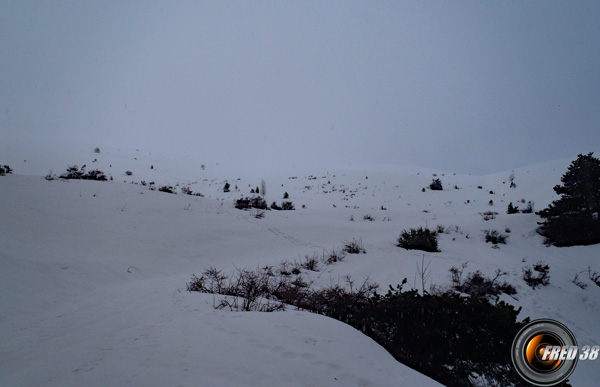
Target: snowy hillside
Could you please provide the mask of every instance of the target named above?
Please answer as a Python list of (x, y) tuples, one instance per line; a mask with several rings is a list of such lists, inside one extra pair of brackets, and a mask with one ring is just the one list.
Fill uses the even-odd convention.
[[(292, 260), (339, 247), (344, 241), (361, 238), (367, 253), (348, 256), (343, 262), (323, 267), (311, 277), (317, 287), (339, 282), (348, 274), (359, 281), (367, 277), (385, 288), (407, 278), (409, 285), (420, 288), (415, 278), (419, 262), (430, 262), (431, 284), (449, 285), (449, 268), (467, 263), (467, 271), (479, 270), (490, 276), (498, 268), (508, 273), (504, 279), (517, 288), (517, 295), (502, 299), (522, 309), (519, 318), (553, 318), (569, 326), (581, 345), (600, 345), (599, 307), (600, 288), (580, 274), (588, 288), (582, 289), (572, 282), (575, 275), (589, 268), (600, 272), (599, 246), (559, 248), (543, 246), (543, 239), (535, 231), (539, 218), (534, 214), (505, 214), (509, 201), (523, 209), (531, 201), (537, 211), (556, 198), (552, 190), (570, 163), (569, 159), (483, 176), (469, 176), (414, 167), (395, 168), (375, 166), (347, 169), (279, 172), (241, 172), (213, 163), (190, 162), (133, 150), (103, 149), (98, 154), (87, 148), (74, 159), (55, 157), (49, 166), (34, 156), (0, 160), (11, 165), (16, 174), (0, 177), (0, 332), (0, 386), (92, 386), (121, 385), (172, 386), (293, 385), (345, 386), (438, 385), (434, 381), (395, 361), (381, 346), (354, 329), (336, 320), (288, 308), (285, 312), (263, 313), (214, 310), (215, 296), (186, 292), (186, 281), (210, 266), (231, 270)], [(440, 253), (403, 250), (395, 245), (403, 228), (440, 225), (449, 230), (439, 236)], [(267, 203), (280, 202), (287, 191), (296, 211), (267, 211), (262, 219), (255, 218), (256, 211), (235, 210), (233, 201), (250, 194), (265, 179)], [(59, 175), (71, 163), (100, 169), (113, 178), (112, 182), (44, 180), (50, 170)], [(542, 260), (550, 266), (550, 285), (533, 290), (522, 280), (522, 268)], [(590, 362), (580, 362), (570, 380), (573, 386), (590, 386), (600, 379), (600, 367)], [(484, 241), (483, 229), (495, 229), (508, 235), (507, 244), (496, 248)], [(172, 186), (178, 195), (149, 190), (150, 184)], [(432, 191), (428, 187), (434, 177), (442, 180), (443, 191)], [(183, 195), (180, 191), (185, 186), (205, 197)], [(481, 212), (496, 211), (495, 219), (484, 220)], [(232, 192), (222, 192), (227, 181)], [(511, 172), (516, 186), (511, 188)]]

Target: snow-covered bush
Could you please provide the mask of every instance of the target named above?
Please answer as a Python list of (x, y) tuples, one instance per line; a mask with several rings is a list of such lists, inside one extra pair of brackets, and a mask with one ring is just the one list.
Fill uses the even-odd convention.
[(235, 208), (240, 209), (249, 209), (253, 208), (265, 210), (268, 208), (267, 202), (261, 197), (257, 196), (249, 198), (247, 197), (236, 200), (235, 204)]
[(293, 202), (289, 201), (286, 201), (282, 202), (282, 207), (281, 205), (282, 210), (295, 210), (295, 206), (294, 206)]
[(412, 249), (430, 252), (439, 252), (437, 238), (437, 232), (427, 228), (419, 227), (418, 229), (412, 228), (408, 230), (403, 230), (397, 240), (397, 246), (407, 249), (412, 250)]
[(107, 179), (103, 171), (98, 170), (91, 170), (87, 172), (85, 170), (85, 165), (81, 167), (81, 170), (76, 164), (67, 168), (66, 173), (62, 174), (59, 178), (66, 179), (78, 179), (87, 180), (106, 181)]
[(420, 295), (418, 290), (403, 291), (401, 284), (395, 288), (391, 287), (386, 295), (376, 295), (365, 304), (354, 305), (354, 312), (348, 323), (360, 330), (382, 345), (399, 361), (423, 373), (448, 386), (471, 386), (480, 385), (499, 386), (522, 385), (522, 381), (515, 371), (510, 357), (512, 341), (519, 330), (528, 320), (517, 322), (518, 310), (504, 302), (493, 302), (485, 297), (463, 295), (452, 292)]
[(13, 172), (12, 168), (8, 165), (3, 165), (5, 166), (0, 165), (0, 176), (4, 176), (7, 174), (12, 174)]
[(507, 235), (503, 234), (496, 230), (486, 230), (488, 229), (484, 230), (483, 231), (486, 243), (491, 243), (495, 245), (500, 244), (506, 244), (506, 240), (508, 237)]
[(176, 194), (175, 190), (174, 189), (172, 186), (160, 186), (158, 189), (158, 191), (172, 194)]
[(295, 210), (295, 206), (294, 206), (293, 202), (289, 201), (283, 201), (280, 207), (276, 202), (274, 202), (272, 203), (270, 207), (271, 209), (278, 210)]

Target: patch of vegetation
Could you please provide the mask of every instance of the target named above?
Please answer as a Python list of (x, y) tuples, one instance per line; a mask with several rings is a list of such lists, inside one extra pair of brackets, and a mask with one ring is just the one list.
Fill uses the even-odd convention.
[(529, 201), (528, 201), (527, 205), (528, 206), (521, 210), (521, 213), (527, 214), (535, 212), (534, 211), (534, 206), (533, 202)]
[(358, 285), (347, 275), (343, 284), (336, 284), (317, 290), (300, 275), (294, 276), (288, 271), (278, 270), (271, 266), (254, 269), (238, 269), (230, 276), (215, 268), (206, 269), (201, 276), (193, 276), (191, 282), (187, 284), (187, 290), (225, 295), (213, 306), (235, 310), (256, 310), (270, 312), (284, 309), (288, 305), (334, 318), (353, 326), (382, 345), (399, 361), (445, 384), (454, 386), (487, 385), (522, 385), (521, 381), (513, 369), (510, 357), (510, 347), (517, 332), (529, 319), (517, 323), (518, 310), (503, 302), (491, 302), (485, 297), (460, 295), (452, 292), (420, 295), (417, 290), (403, 291), (406, 279), (394, 288), (390, 286), (385, 296), (377, 293), (378, 286), (367, 280)]
[(518, 206), (514, 206), (512, 202), (510, 202), (507, 209), (507, 214), (514, 214), (519, 213), (519, 209)]
[(506, 240), (508, 237), (507, 235), (503, 234), (496, 230), (486, 230), (488, 229), (484, 230), (483, 231), (485, 238), (485, 242), (487, 243), (491, 243), (495, 245), (500, 244), (506, 244)]
[[(518, 310), (505, 302), (492, 302), (486, 298), (474, 295), (466, 297), (452, 292), (419, 295), (417, 290), (404, 291), (401, 284), (395, 288), (390, 288), (385, 296), (376, 295), (370, 299), (368, 304), (357, 307), (349, 322), (382, 345), (399, 361), (449, 386), (500, 385), (522, 385), (522, 381), (513, 369), (510, 357), (510, 350), (514, 337), (518, 331), (529, 319), (517, 323)], [(489, 346), (488, 342), (493, 342), (494, 346)]]
[(579, 272), (578, 274), (577, 272), (572, 281), (574, 284), (583, 290), (584, 290), (587, 288), (587, 284), (580, 280), (579, 277)]
[(253, 198), (248, 198), (248, 197), (236, 200), (235, 204), (235, 208), (240, 209), (249, 209), (253, 208), (265, 210), (269, 208), (268, 207), (267, 203), (263, 198), (258, 196), (251, 197)]
[(171, 186), (160, 186), (158, 189), (158, 191), (172, 194), (176, 194), (175, 189)]
[[(202, 193), (198, 192), (194, 193), (189, 187), (182, 187), (181, 190), (182, 193), (186, 195), (202, 197), (204, 197), (204, 195)], [(144, 183), (143, 185), (145, 185)]]
[(366, 251), (363, 246), (362, 241), (362, 239), (358, 239), (358, 240), (353, 238), (352, 241), (345, 241), (343, 244), (343, 251), (344, 251), (349, 254), (355, 254), (366, 253)]
[(4, 176), (7, 174), (12, 174), (13, 172), (12, 168), (8, 165), (0, 165), (0, 176)]
[(514, 287), (505, 281), (501, 282), (499, 279), (507, 274), (499, 269), (495, 272), (494, 277), (490, 278), (484, 276), (479, 270), (469, 273), (463, 278), (464, 269), (468, 266), (465, 262), (460, 269), (454, 266), (449, 269), (451, 276), (451, 284), (452, 289), (460, 293), (465, 293), (474, 296), (486, 297), (497, 296), (501, 293), (509, 295), (513, 295), (517, 293)]
[(484, 222), (485, 221), (487, 221), (495, 219), (496, 215), (498, 215), (498, 213), (493, 211), (487, 211), (479, 214), (483, 217)]
[(600, 243), (600, 160), (590, 153), (586, 155), (579, 154), (576, 160), (572, 162), (567, 171), (561, 178), (562, 185), (556, 185), (553, 190), (561, 197), (553, 202), (549, 206), (537, 214), (545, 220), (537, 231), (546, 238), (546, 243), (561, 247), (563, 246), (586, 245)]
[(523, 267), (523, 278), (528, 285), (534, 289), (539, 286), (547, 286), (550, 281), (549, 269), (550, 270), (549, 266), (542, 261), (540, 261), (533, 265), (533, 268), (529, 267)]
[(441, 180), (438, 177), (437, 179), (433, 179), (429, 187), (432, 190), (443, 190), (443, 188)]
[(107, 181), (106, 175), (101, 171), (96, 169), (85, 172), (85, 164), (80, 170), (76, 164), (67, 168), (66, 172), (59, 177), (62, 179), (77, 179), (86, 180)]
[(289, 201), (286, 201), (282, 202), (282, 207), (281, 205), (282, 210), (295, 210), (295, 206), (294, 206), (293, 202)]
[(587, 271), (590, 280), (600, 287), (600, 273), (599, 273), (596, 271), (592, 271), (591, 267), (588, 267)]
[(408, 230), (403, 230), (397, 240), (397, 246), (407, 249), (412, 250), (412, 249), (421, 250), (428, 252), (439, 252), (437, 240), (437, 232), (427, 228), (419, 227), (418, 229), (412, 228)]
[(333, 249), (332, 251), (328, 252), (324, 251), (323, 253), (322, 262), (327, 265), (330, 265), (344, 260), (346, 256), (346, 254), (344, 250), (339, 250)]

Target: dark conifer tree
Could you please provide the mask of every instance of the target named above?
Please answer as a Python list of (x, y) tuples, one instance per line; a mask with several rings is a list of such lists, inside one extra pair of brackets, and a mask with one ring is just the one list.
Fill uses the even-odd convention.
[(562, 197), (551, 203), (548, 207), (537, 213), (537, 214), (546, 220), (541, 225), (539, 232), (547, 238), (547, 242), (559, 246), (586, 245), (600, 243), (600, 222), (599, 218), (600, 206), (600, 160), (591, 153), (585, 155), (579, 154), (577, 160), (572, 162), (567, 171), (561, 178), (562, 185), (555, 186), (554, 191)]
[(510, 202), (507, 209), (507, 214), (514, 214), (519, 212), (518, 206), (514, 206), (512, 202)]

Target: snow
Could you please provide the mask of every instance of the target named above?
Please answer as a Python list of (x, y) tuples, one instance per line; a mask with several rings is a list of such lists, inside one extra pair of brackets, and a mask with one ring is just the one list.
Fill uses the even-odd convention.
[[(148, 386), (235, 385), (345, 386), (434, 385), (438, 383), (397, 362), (379, 345), (356, 330), (336, 320), (288, 308), (284, 313), (234, 312), (212, 308), (219, 296), (187, 292), (185, 283), (211, 265), (227, 270), (295, 260), (341, 246), (343, 241), (361, 238), (367, 251), (308, 275), (317, 287), (339, 282), (349, 273), (358, 283), (367, 277), (385, 288), (407, 278), (410, 285), (420, 288), (414, 276), (422, 259), (430, 263), (431, 283), (448, 285), (448, 268), (468, 263), (466, 272), (480, 270), (489, 276), (498, 268), (508, 273), (505, 279), (517, 288), (517, 296), (502, 298), (523, 310), (519, 318), (554, 318), (572, 329), (580, 345), (599, 345), (600, 289), (582, 274), (578, 277), (589, 286), (583, 290), (572, 283), (573, 276), (589, 268), (600, 271), (598, 246), (560, 248), (544, 246), (535, 229), (539, 218), (534, 214), (505, 214), (509, 201), (522, 208), (521, 199), (534, 202), (537, 211), (556, 198), (552, 190), (572, 160), (565, 160), (514, 169), (516, 188), (509, 188), (510, 171), (484, 176), (472, 176), (415, 167), (366, 166), (362, 168), (306, 171), (240, 173), (208, 161), (203, 171), (200, 160), (169, 157), (139, 150), (104, 148), (96, 155), (91, 147), (78, 153), (76, 159), (65, 163), (66, 154), (56, 157), (10, 155), (0, 163), (12, 165), (16, 175), (0, 176), (0, 385), (15, 386), (144, 385)], [(404, 228), (435, 225), (458, 226), (458, 230), (440, 236), (440, 254), (398, 249), (395, 239)], [(268, 211), (264, 219), (253, 218), (253, 212), (233, 209), (233, 202), (260, 184), (261, 178), (267, 182), (267, 202), (280, 201), (287, 191), (296, 211)], [(87, 164), (87, 170), (98, 168), (115, 178), (110, 182), (44, 180), (50, 168), (58, 175), (70, 164)], [(522, 268), (541, 260), (550, 265), (550, 286), (532, 290), (522, 280)], [(570, 380), (575, 387), (593, 385), (600, 377), (600, 368), (592, 361), (580, 361)], [(142, 180), (160, 185), (187, 186), (206, 197), (163, 194), (138, 184)], [(510, 230), (507, 244), (495, 249), (483, 241), (482, 229)], [(435, 177), (442, 179), (444, 191), (422, 191)], [(483, 221), (481, 211), (498, 211), (494, 220)], [(232, 185), (232, 193), (221, 192), (226, 180)], [(373, 222), (362, 219), (365, 214), (376, 217)]]

